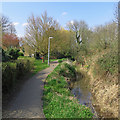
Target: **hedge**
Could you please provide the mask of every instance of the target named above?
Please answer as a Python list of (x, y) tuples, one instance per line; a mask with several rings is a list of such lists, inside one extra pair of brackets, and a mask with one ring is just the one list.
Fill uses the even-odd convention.
[(11, 88), (13, 88), (17, 81), (19, 81), (21, 77), (22, 76), (31, 70), (33, 66), (31, 65), (33, 65), (32, 61), (31, 61), (27, 59), (20, 59), (18, 60), (17, 60), (13, 62), (3, 62), (2, 65), (2, 83), (3, 93), (9, 92)]

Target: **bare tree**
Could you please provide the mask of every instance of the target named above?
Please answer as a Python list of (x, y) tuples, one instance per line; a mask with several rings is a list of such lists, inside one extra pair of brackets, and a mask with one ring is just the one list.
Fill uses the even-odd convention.
[(59, 29), (59, 25), (58, 24), (55, 20), (54, 21), (52, 17), (48, 17), (47, 12), (45, 12), (40, 16), (42, 17), (37, 16), (39, 17), (35, 17), (33, 14), (32, 16), (28, 18), (28, 24), (26, 28), (26, 36), (25, 34), (26, 41), (31, 48), (32, 49), (34, 49), (34, 52), (37, 52), (44, 56), (45, 55), (46, 55), (48, 51), (47, 52), (48, 46), (48, 37), (52, 35), (53, 34), (55, 30)]
[(93, 47), (94, 46), (98, 49), (104, 49), (109, 48), (116, 45), (117, 47), (116, 43), (117, 45), (118, 35), (118, 27), (116, 23), (117, 22), (112, 22), (108, 23), (104, 25), (97, 26), (94, 30), (92, 40)]
[(69, 29), (70, 30), (74, 32), (75, 32), (76, 39), (78, 44), (82, 43), (85, 39), (86, 35), (85, 35), (88, 30), (88, 25), (84, 22), (86, 21), (81, 21), (79, 22), (75, 20), (73, 21), (68, 23), (67, 26)]
[(11, 23), (8, 29), (8, 32), (11, 34), (15, 34), (16, 32), (15, 26)]
[(6, 32), (8, 29), (10, 25), (10, 22), (8, 18), (4, 16), (2, 16), (0, 23), (2, 26), (2, 32)]
[(15, 26), (11, 23), (13, 22), (10, 22), (8, 17), (2, 15), (0, 23), (1, 28), (2, 26), (1, 30), (2, 28), (2, 33), (10, 33), (11, 34), (16, 33)]
[(80, 26), (79, 27), (79, 22), (75, 20), (73, 21), (72, 21), (67, 24), (67, 26), (71, 32), (72, 31), (75, 32), (75, 36), (78, 43), (80, 44), (81, 41), (80, 40), (79, 28)]

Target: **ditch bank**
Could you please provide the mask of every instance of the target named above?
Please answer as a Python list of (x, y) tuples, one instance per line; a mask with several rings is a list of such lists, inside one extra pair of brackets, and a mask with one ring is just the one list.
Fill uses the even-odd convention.
[(67, 61), (68, 64), (75, 66), (75, 76), (74, 79), (66, 78), (67, 83), (69, 84), (69, 90), (70, 88), (71, 92), (74, 96), (74, 98), (76, 98), (78, 100), (79, 104), (83, 105), (89, 108), (90, 110), (94, 115), (93, 114), (93, 119), (99, 119), (98, 116), (98, 114), (95, 109), (93, 105), (93, 100), (91, 91), (90, 87), (89, 83), (90, 85), (90, 78), (85, 71), (80, 70), (79, 72), (79, 70), (75, 65), (74, 62)]
[(68, 63), (62, 63), (58, 65), (51, 74), (47, 77), (44, 87), (44, 92), (43, 101), (44, 101), (43, 105), (43, 109), (45, 116), (47, 119), (52, 118), (93, 118), (94, 116), (91, 109), (85, 105), (79, 104), (79, 100), (76, 98), (72, 92), (73, 86), (73, 82), (74, 84), (76, 80), (76, 76), (75, 67), (71, 65)]
[(93, 118), (98, 119), (98, 115), (93, 105), (92, 99), (92, 95), (89, 84), (89, 79), (90, 79), (88, 75), (87, 77), (87, 74), (82, 71), (81, 72), (77, 72), (76, 75), (76, 81), (72, 82), (72, 87), (71, 92), (74, 96), (74, 97), (78, 99), (79, 103), (80, 104), (84, 105), (90, 109), (94, 115)]
[[(103, 75), (99, 73), (98, 75), (95, 75), (94, 72), (98, 72), (98, 70), (95, 63), (95, 58), (93, 62), (93, 60), (88, 60), (91, 62), (86, 61), (85, 65), (77, 64), (79, 63), (74, 63), (76, 66), (78, 74), (79, 73), (85, 73), (85, 76), (89, 76), (89, 80), (86, 81), (90, 81), (86, 84), (88, 84), (90, 92), (90, 94), (88, 94), (88, 99), (90, 95), (91, 96), (91, 100), (92, 104), (95, 109), (96, 113), (97, 111), (98, 118), (102, 119), (107, 118), (117, 119), (118, 117), (118, 89), (117, 76), (113, 76), (109, 74), (105, 75), (103, 73)], [(82, 85), (84, 85), (84, 82), (82, 82)], [(77, 83), (77, 85), (79, 84), (81, 83)], [(82, 88), (81, 86), (80, 88)], [(97, 71), (94, 71), (95, 70)]]

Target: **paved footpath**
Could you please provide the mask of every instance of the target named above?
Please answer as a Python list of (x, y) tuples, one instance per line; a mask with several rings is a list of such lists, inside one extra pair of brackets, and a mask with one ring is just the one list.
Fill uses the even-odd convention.
[(3, 118), (44, 118), (43, 109), (43, 104), (42, 97), (43, 95), (44, 81), (48, 75), (50, 73), (51, 73), (58, 64), (56, 60), (55, 62), (51, 62), (50, 67), (39, 72), (31, 78), (24, 83), (20, 91), (16, 96), (3, 111)]

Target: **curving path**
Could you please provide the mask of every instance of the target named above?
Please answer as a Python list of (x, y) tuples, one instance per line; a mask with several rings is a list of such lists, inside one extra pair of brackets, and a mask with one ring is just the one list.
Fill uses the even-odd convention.
[(50, 72), (52, 72), (54, 68), (58, 65), (58, 62), (56, 61), (52, 62), (51, 61), (50, 67), (39, 72), (31, 78), (24, 83), (20, 91), (17, 95), (13, 100), (9, 102), (9, 106), (8, 104), (7, 107), (3, 109), (3, 118), (45, 118), (43, 112), (43, 107), (42, 109), (43, 104), (42, 97), (43, 95), (44, 81)]

